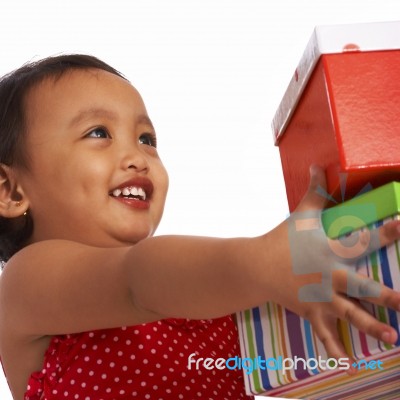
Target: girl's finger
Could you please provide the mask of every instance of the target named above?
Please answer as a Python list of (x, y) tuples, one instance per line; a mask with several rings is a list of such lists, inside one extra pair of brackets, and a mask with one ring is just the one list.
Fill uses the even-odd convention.
[(310, 181), (307, 193), (306, 193), (296, 210), (296, 212), (301, 212), (312, 209), (318, 210), (322, 210), (327, 202), (327, 197), (323, 195), (326, 191), (326, 180), (324, 172), (322, 168), (313, 164), (310, 169)]
[(368, 229), (358, 232), (359, 237), (359, 241), (365, 248), (365, 252), (360, 256), (365, 256), (380, 249), (381, 248), (389, 245), (400, 238), (400, 220), (394, 220), (388, 222), (377, 228)]
[(386, 223), (377, 228), (359, 230), (348, 236), (343, 237), (339, 239), (328, 239), (329, 246), (331, 250), (340, 263), (346, 265), (350, 265), (355, 263), (360, 259), (382, 248), (391, 244), (395, 241), (400, 239), (400, 220), (395, 220)]
[(390, 344), (396, 343), (398, 336), (396, 330), (384, 323), (379, 321), (362, 306), (359, 301), (354, 299), (343, 296), (337, 296), (335, 299), (334, 306), (338, 317), (342, 320), (346, 321), (355, 327), (360, 331), (376, 339), (384, 342)]
[(373, 280), (371, 278), (360, 275), (352, 271), (342, 269), (344, 270), (334, 271), (332, 275), (332, 283), (334, 288), (340, 293), (346, 296), (358, 299), (361, 299), (368, 302), (398, 311), (400, 311), (400, 293), (393, 290), (380, 283)]
[(322, 343), (329, 357), (335, 358), (337, 360), (344, 358), (349, 362), (350, 367), (346, 372), (351, 375), (356, 374), (356, 369), (352, 365), (354, 361), (351, 356), (347, 354), (339, 335), (337, 328), (337, 317), (321, 317), (315, 316), (315, 318), (309, 319), (317, 336)]
[(377, 246), (379, 242), (379, 247), (374, 249), (375, 248), (370, 248), (371, 252), (377, 250), (381, 247), (383, 247), (387, 246), (392, 243), (396, 240), (400, 239), (400, 220), (395, 220), (387, 222), (380, 227), (375, 229), (378, 229), (378, 233), (379, 239)]

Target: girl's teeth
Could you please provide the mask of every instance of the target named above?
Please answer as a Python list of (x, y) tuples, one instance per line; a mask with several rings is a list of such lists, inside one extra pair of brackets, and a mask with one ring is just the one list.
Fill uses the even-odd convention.
[(141, 188), (139, 188), (138, 191), (138, 195), (142, 197), (143, 200), (146, 200), (146, 195), (145, 191)]
[(146, 195), (145, 191), (141, 188), (135, 187), (127, 187), (122, 189), (115, 189), (112, 193), (114, 197), (118, 197), (122, 194), (124, 196), (130, 196), (128, 195), (136, 196), (140, 196), (142, 200), (146, 200)]
[(130, 194), (134, 196), (138, 196), (139, 194), (138, 188), (134, 187), (130, 188)]

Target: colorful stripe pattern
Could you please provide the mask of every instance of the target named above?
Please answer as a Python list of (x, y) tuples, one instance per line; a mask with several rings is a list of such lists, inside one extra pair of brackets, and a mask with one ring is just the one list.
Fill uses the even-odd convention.
[[(284, 373), (278, 369), (256, 369), (250, 374), (244, 373), (247, 394), (253, 394), (292, 398), (331, 400), (338, 399), (360, 400), (365, 399), (400, 399), (400, 338), (395, 346), (388, 345), (370, 337), (341, 320), (337, 327), (347, 351), (357, 360), (382, 360), (384, 369), (363, 369), (350, 378), (344, 371), (337, 369), (324, 371), (317, 368), (299, 368), (295, 371), (290, 369)], [(242, 357), (256, 358), (260, 356), (263, 360), (283, 358), (300, 358), (307, 359), (320, 357), (324, 360), (329, 359), (322, 344), (316, 336), (309, 322), (280, 306), (270, 302), (262, 306), (241, 312), (237, 314)], [(370, 255), (357, 265), (357, 271), (400, 292), (400, 241), (396, 243)], [(400, 333), (400, 313), (367, 303), (363, 305), (378, 319), (391, 325)], [(382, 222), (373, 225), (379, 226)]]

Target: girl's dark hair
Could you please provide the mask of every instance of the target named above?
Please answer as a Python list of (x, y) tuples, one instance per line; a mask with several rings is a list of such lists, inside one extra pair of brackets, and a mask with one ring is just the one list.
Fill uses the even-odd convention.
[[(18, 69), (0, 78), (0, 163), (9, 166), (16, 166), (28, 168), (28, 161), (23, 142), (26, 131), (26, 96), (31, 89), (48, 78), (58, 79), (67, 71), (78, 69), (100, 69), (117, 75), (125, 79), (123, 75), (111, 66), (93, 56), (76, 54), (51, 57), (25, 64)], [(23, 247), (33, 232), (33, 221), (28, 212), (24, 217), (24, 223), (18, 223), (12, 219), (0, 217), (0, 260), (3, 264), (14, 254)]]

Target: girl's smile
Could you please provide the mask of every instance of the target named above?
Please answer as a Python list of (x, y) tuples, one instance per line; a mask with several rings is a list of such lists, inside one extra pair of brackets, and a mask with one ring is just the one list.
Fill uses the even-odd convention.
[(126, 182), (122, 184), (114, 190), (109, 194), (117, 200), (128, 206), (135, 208), (142, 209), (148, 209), (150, 206), (150, 201), (154, 188), (152, 183), (149, 179), (141, 177), (142, 178), (136, 178), (130, 181)]
[(27, 169), (19, 168), (17, 173), (34, 222), (33, 242), (48, 239), (74, 239), (91, 245), (104, 246), (125, 245), (134, 243), (153, 234), (161, 218), (168, 186), (168, 176), (157, 153), (155, 131), (139, 94), (130, 83), (118, 76), (102, 70), (71, 70), (58, 79), (47, 79), (28, 93), (26, 114), (28, 123), (26, 138), (29, 164)]

